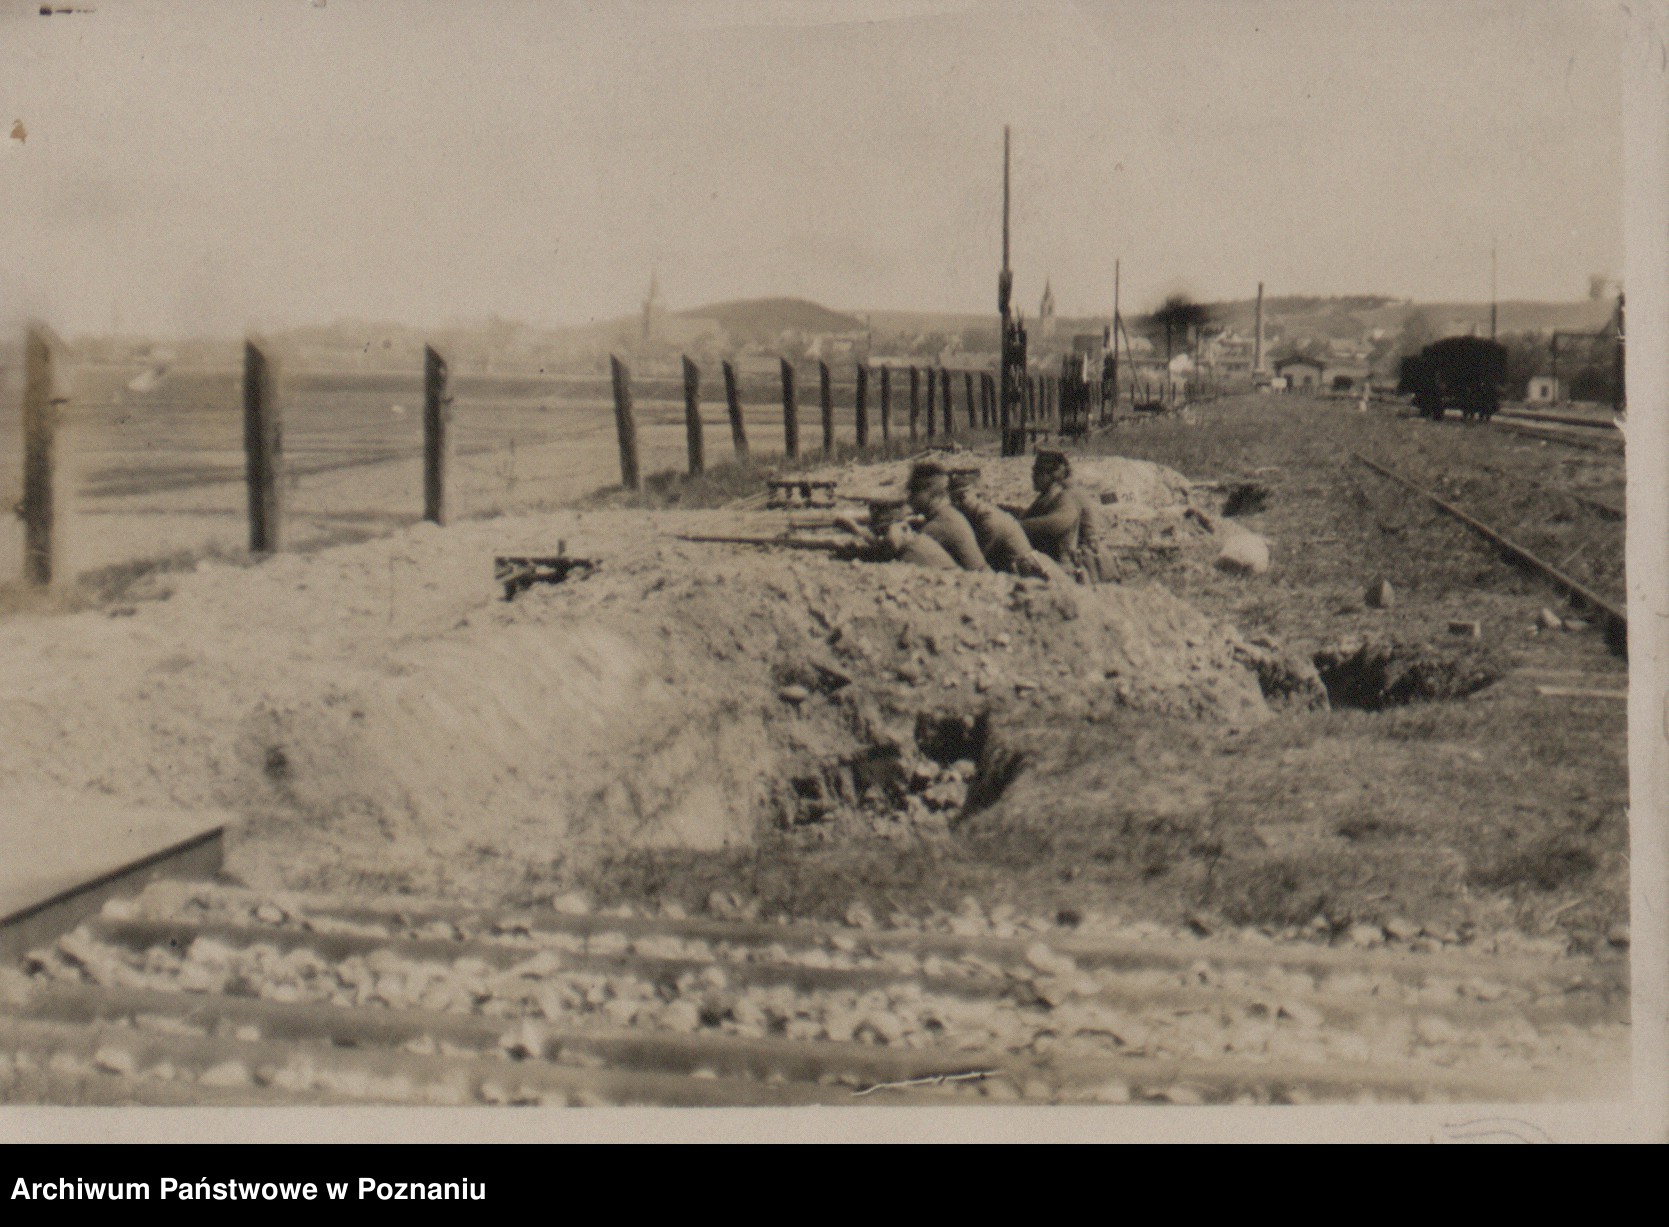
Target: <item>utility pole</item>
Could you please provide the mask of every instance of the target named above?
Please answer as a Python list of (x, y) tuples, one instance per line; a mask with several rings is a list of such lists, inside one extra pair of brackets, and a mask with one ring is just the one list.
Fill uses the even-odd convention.
[(1625, 322), (1624, 291), (1619, 283), (1616, 316), (1617, 343), (1615, 357), (1615, 414), (1620, 415), (1626, 414), (1625, 371)]
[(1255, 317), (1254, 363), (1253, 368), (1254, 375), (1263, 373), (1264, 369), (1263, 357), (1264, 337), (1263, 303), (1264, 295), (1264, 284), (1261, 280), (1258, 284)]
[(1112, 325), (1107, 331), (1108, 351), (1104, 357), (1102, 400), (1102, 416), (1104, 420), (1117, 406), (1118, 342), (1120, 323), (1120, 285), (1121, 261), (1115, 258), (1115, 282)]
[(1024, 453), (1026, 436), (1020, 421), (1020, 406), (1024, 403), (1026, 372), (1026, 338), (1023, 324), (1012, 316), (1011, 305), (1013, 278), (1010, 262), (1010, 127), (1004, 126), (1002, 254), (998, 291), (1001, 332), (1001, 360), (999, 394), (999, 425), (1001, 433), (1001, 455), (1020, 455)]
[(1490, 338), (1493, 343), (1497, 338), (1498, 295), (1497, 280), (1498, 263), (1497, 256), (1497, 241), (1492, 238), (1491, 306), (1490, 315)]

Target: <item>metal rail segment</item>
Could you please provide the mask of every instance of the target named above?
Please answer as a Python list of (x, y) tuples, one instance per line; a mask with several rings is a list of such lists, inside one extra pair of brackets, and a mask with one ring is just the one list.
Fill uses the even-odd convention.
[(1506, 537), (1490, 526), (1389, 468), (1357, 452), (1351, 452), (1352, 458), (1384, 477), (1425, 498), (1445, 513), (1458, 520), (1520, 562), (1552, 580), (1560, 587), (1603, 616), (1608, 637), (1617, 647), (1626, 643), (1627, 617), (1622, 609), (1527, 549)]

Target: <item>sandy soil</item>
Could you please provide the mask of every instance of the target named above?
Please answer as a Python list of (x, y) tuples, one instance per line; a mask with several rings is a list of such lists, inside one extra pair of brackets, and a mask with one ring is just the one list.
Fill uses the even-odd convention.
[[(566, 511), (434, 527), (421, 524), (375, 540), (243, 566), (205, 559), (191, 573), (151, 575), (129, 605), (59, 617), (16, 616), (1, 623), (0, 774), (70, 808), (92, 795), (240, 815), (232, 868), (253, 883), (393, 888), (473, 895), (512, 892), (530, 870), (622, 845), (708, 848), (750, 840), (757, 822), (803, 820), (807, 778), (819, 805), (856, 821), (897, 821), (900, 803), (937, 780), (898, 782), (933, 756), (921, 719), (973, 722), (988, 712), (1136, 710), (1253, 724), (1268, 715), (1246, 644), (1158, 587), (1136, 585), (1064, 590), (1008, 577), (934, 573), (805, 554), (683, 542), (678, 534), (775, 533), (782, 516), (747, 512)], [(570, 554), (601, 561), (593, 577), (530, 590), (508, 604), (491, 579), (494, 554), (553, 554), (564, 541)], [(1116, 462), (1128, 508), (1137, 489), (1170, 491), (1170, 523), (1181, 524), (1183, 482), (1135, 462)], [(898, 768), (868, 796), (849, 769), (880, 754)], [(956, 808), (919, 803), (904, 810), (943, 827)], [(1019, 482), (1022, 461), (992, 480)]]

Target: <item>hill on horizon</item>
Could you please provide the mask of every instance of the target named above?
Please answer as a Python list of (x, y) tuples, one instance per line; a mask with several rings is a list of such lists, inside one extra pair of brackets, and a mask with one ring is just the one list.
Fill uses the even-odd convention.
[(734, 342), (768, 344), (777, 340), (783, 332), (792, 331), (806, 334), (861, 333), (867, 326), (862, 318), (831, 310), (810, 300), (788, 297), (728, 301), (675, 312), (678, 317), (713, 320)]

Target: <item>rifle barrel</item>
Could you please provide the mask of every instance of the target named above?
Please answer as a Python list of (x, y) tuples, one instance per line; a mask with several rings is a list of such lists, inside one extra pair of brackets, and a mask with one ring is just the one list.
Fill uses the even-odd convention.
[(749, 536), (703, 535), (681, 535), (675, 539), (686, 542), (699, 543), (730, 544), (749, 545), (830, 552), (835, 552), (848, 547), (854, 543), (836, 540), (820, 540), (804, 538)]

